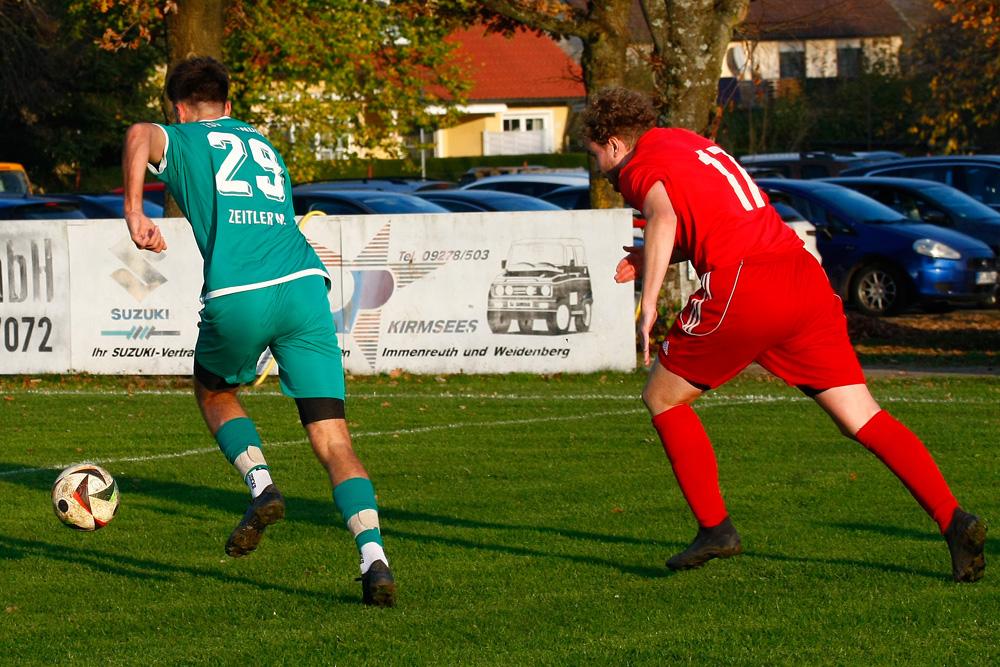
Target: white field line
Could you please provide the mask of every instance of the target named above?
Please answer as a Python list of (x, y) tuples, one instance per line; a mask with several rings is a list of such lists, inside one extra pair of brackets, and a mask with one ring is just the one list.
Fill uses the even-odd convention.
[[(636, 402), (640, 400), (638, 394), (539, 394), (531, 395), (463, 392), (455, 393), (445, 391), (436, 393), (404, 393), (384, 392), (348, 393), (348, 401), (375, 399), (410, 399), (527, 400), (535, 401), (544, 400), (566, 401), (579, 400), (619, 400)], [(180, 390), (43, 390), (15, 388), (0, 391), (0, 396), (36, 395), (41, 396), (95, 396), (99, 397), (118, 396), (130, 397), (147, 396), (189, 396), (194, 398), (190, 389)], [(757, 394), (726, 396), (710, 394), (699, 399), (695, 407), (711, 403), (794, 401), (812, 400), (802, 396), (772, 396)], [(985, 402), (984, 399), (926, 398), (911, 398), (876, 396), (877, 401), (885, 402), (928, 403), (976, 403)], [(284, 397), (283, 393), (247, 390), (239, 393), (241, 400), (257, 397)]]
[[(527, 419), (455, 423), (415, 428), (380, 431), (352, 431), (352, 438), (394, 437), (448, 430), (485, 427), (520, 426), (531, 424), (586, 420), (604, 417), (646, 413), (644, 408), (625, 410), (596, 412), (580, 415), (551, 416)], [(553, 396), (538, 396), (510, 395), (504, 396), (471, 394), (467, 395), (447, 394), (429, 396), (421, 395), (386, 394), (373, 397), (378, 398), (482, 398), (570, 400), (606, 400), (610, 399), (636, 401), (638, 397), (611, 395), (607, 396), (583, 395)], [(803, 396), (778, 396), (751, 395), (734, 397), (719, 396), (703, 397), (695, 406), (700, 409), (762, 403), (785, 402), (803, 402), (811, 400)], [(122, 463), (139, 463), (186, 457), (217, 452), (217, 447), (202, 448), (161, 454), (90, 461), (106, 466)], [(897, 397), (880, 397), (881, 402), (932, 403), (982, 403), (986, 401), (972, 399), (912, 399)], [(61, 470), (78, 462), (69, 462), (40, 467), (21, 468), (0, 472), (0, 478), (49, 470)], [(306, 438), (296, 440), (264, 443), (269, 448), (308, 443)], [(86, 395), (95, 392), (69, 392), (55, 391), (51, 395), (77, 394)], [(30, 390), (22, 393), (34, 393), (43, 394), (47, 392)], [(116, 395), (120, 392), (103, 392)], [(280, 392), (269, 395), (281, 396)], [(190, 392), (177, 392), (186, 395)], [(158, 395), (164, 393), (153, 391)]]

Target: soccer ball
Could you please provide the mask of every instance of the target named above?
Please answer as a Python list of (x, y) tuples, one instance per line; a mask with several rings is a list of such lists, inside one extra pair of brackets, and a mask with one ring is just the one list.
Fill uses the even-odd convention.
[(54, 511), (59, 519), (68, 527), (83, 531), (94, 531), (104, 526), (116, 515), (119, 505), (119, 495), (116, 481), (108, 472), (99, 466), (91, 463), (80, 463), (67, 468), (58, 476), (52, 488), (52, 499)]

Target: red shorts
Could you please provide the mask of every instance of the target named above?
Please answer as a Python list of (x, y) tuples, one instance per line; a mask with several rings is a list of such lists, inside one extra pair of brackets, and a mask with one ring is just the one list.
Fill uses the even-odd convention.
[(757, 261), (749, 260), (739, 265), (714, 270), (702, 276), (702, 288), (694, 293), (670, 330), (659, 352), (659, 361), (667, 369), (694, 384), (707, 388), (718, 387), (734, 377), (754, 361), (789, 384), (809, 392), (866, 382), (849, 339), (841, 300), (833, 290), (823, 269), (813, 256), (804, 250), (786, 256)]

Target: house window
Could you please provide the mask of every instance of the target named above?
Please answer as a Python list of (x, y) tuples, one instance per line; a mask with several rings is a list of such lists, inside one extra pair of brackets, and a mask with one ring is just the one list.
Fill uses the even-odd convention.
[(538, 131), (546, 129), (545, 119), (541, 117), (521, 116), (517, 117), (505, 117), (503, 120), (503, 131), (507, 132), (528, 131)]
[(554, 113), (549, 110), (530, 110), (532, 111), (508, 112), (500, 114), (500, 131), (483, 131), (483, 155), (510, 155), (551, 153), (555, 151), (554, 124)]
[(837, 49), (837, 76), (843, 78), (856, 77), (860, 74), (862, 59), (862, 51), (860, 47), (842, 47)]
[(800, 79), (804, 77), (805, 73), (805, 55), (803, 51), (786, 51), (779, 54), (780, 78), (789, 78)]

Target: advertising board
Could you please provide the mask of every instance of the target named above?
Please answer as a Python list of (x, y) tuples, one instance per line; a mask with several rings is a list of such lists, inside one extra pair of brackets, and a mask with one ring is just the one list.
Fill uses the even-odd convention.
[[(619, 285), (612, 280), (617, 263), (632, 240), (630, 214), (623, 210), (385, 216), (330, 216), (310, 218), (302, 229), (332, 276), (330, 299), (347, 373), (374, 374), (399, 370), (412, 373), (582, 372), (631, 369), (635, 364), (633, 285)], [(6, 222), (0, 237), (0, 318), (3, 373), (86, 372), (97, 374), (188, 375), (192, 368), (202, 284), (202, 262), (188, 224), (183, 218), (158, 221), (169, 250), (159, 254), (136, 250), (122, 220)]]
[(65, 371), (71, 364), (71, 336), (68, 315), (70, 304), (70, 271), (65, 221), (32, 220), (28, 221), (5, 221), (0, 227), (0, 344), (0, 373), (52, 373)]

